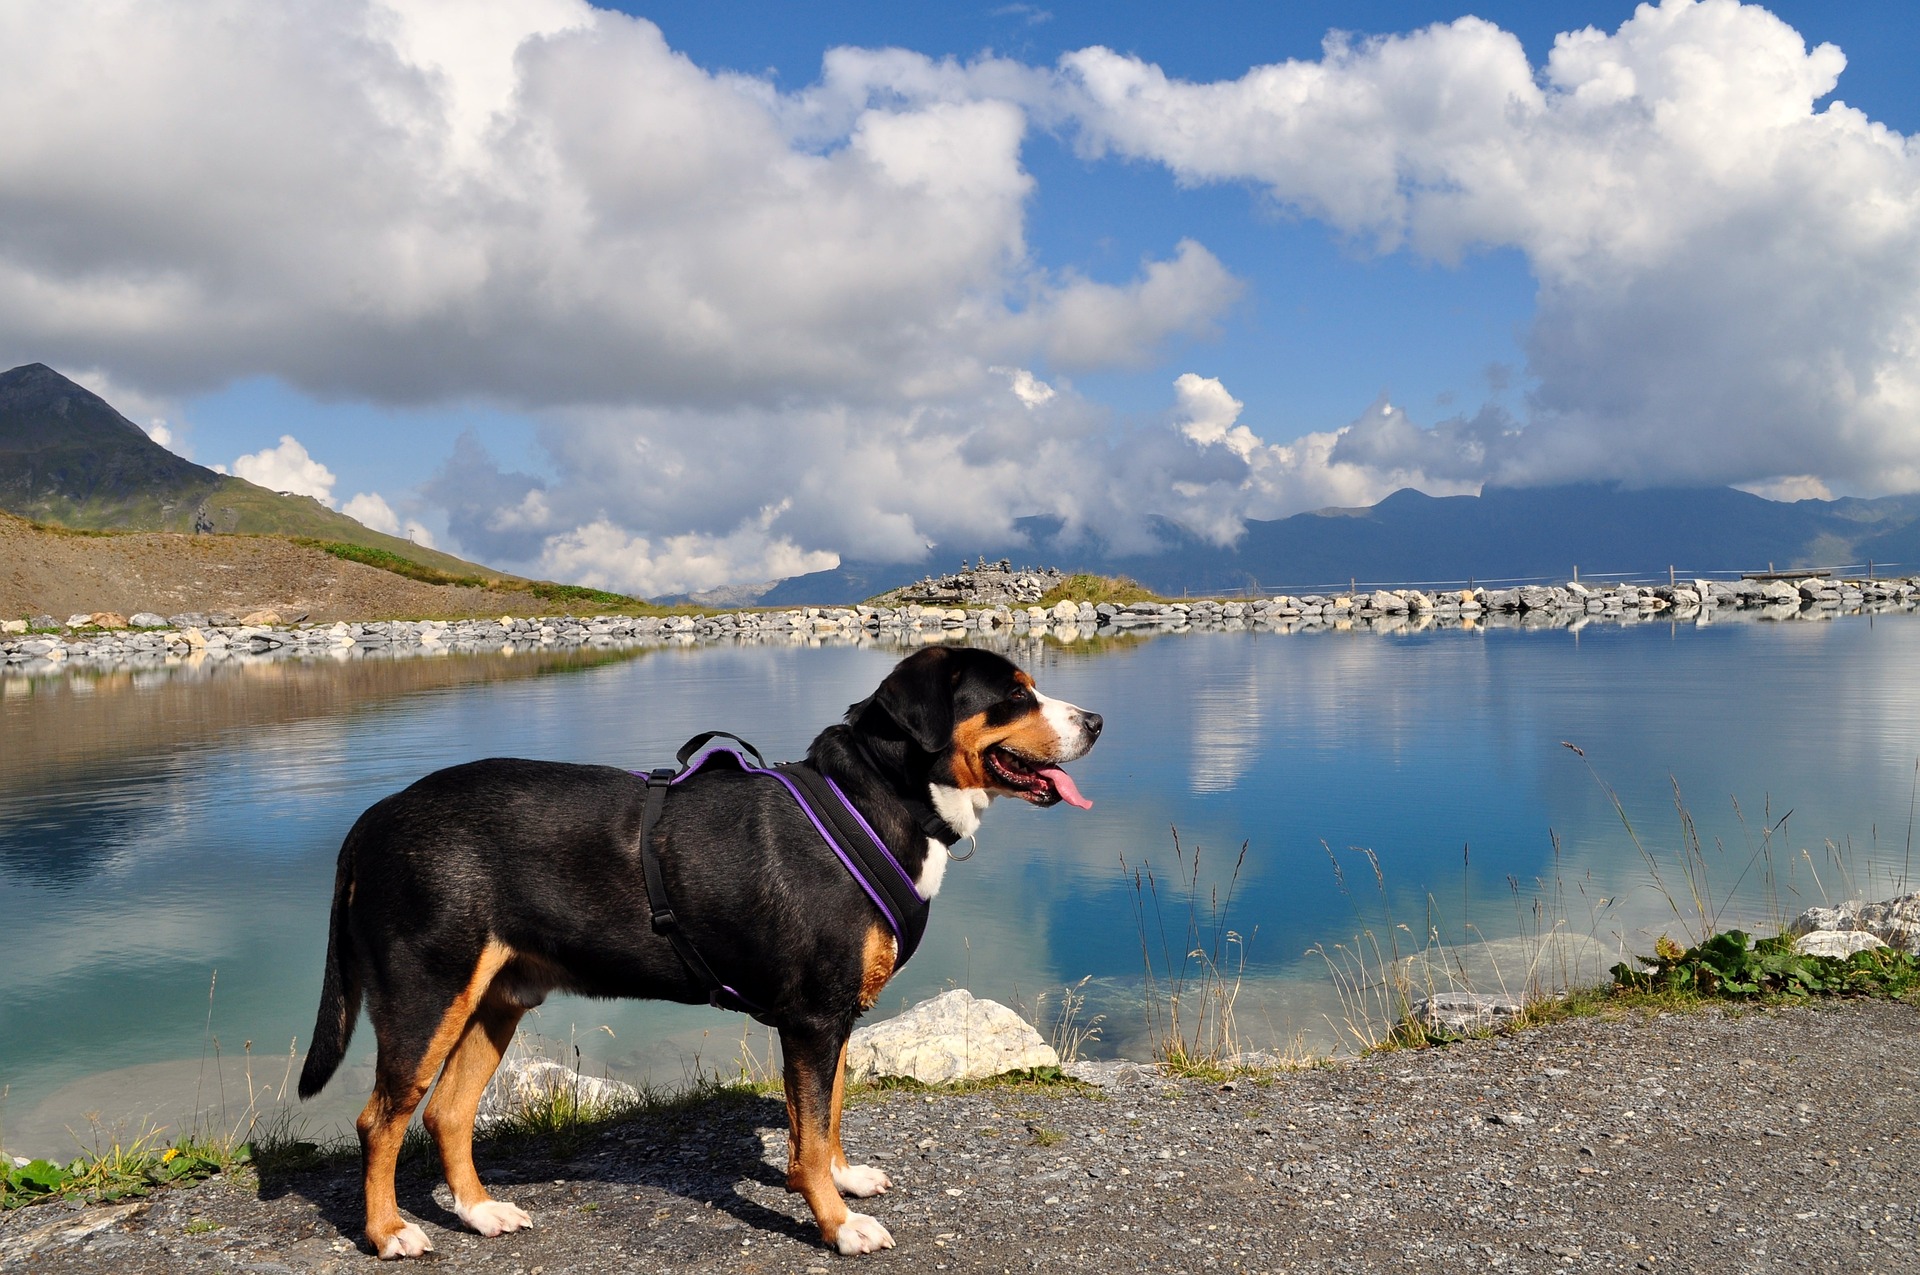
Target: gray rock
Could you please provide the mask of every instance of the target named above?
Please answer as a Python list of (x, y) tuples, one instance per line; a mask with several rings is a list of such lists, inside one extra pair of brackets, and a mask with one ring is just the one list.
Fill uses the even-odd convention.
[(852, 1034), (847, 1053), (849, 1075), (857, 1080), (886, 1076), (906, 1077), (930, 1084), (983, 1078), (1029, 1068), (1059, 1065), (1058, 1055), (1027, 1022), (1009, 1008), (992, 1001), (975, 999), (966, 989), (953, 989), (907, 1010), (895, 1018), (864, 1027)]
[(1873, 936), (1889, 946), (1909, 953), (1920, 954), (1920, 893), (1911, 893), (1887, 901), (1872, 903), (1848, 901), (1837, 906), (1809, 908), (1788, 924), (1785, 932), (1796, 937), (1825, 933), (1863, 933)]
[(1859, 926), (1882, 940), (1890, 946), (1912, 954), (1920, 954), (1920, 893), (1912, 893), (1886, 902), (1869, 904), (1861, 908), (1858, 914)]
[(154, 613), (148, 612), (137, 612), (129, 618), (129, 625), (136, 629), (157, 629), (169, 627), (168, 620)]
[(1095, 1087), (1104, 1089), (1119, 1086), (1132, 1081), (1157, 1078), (1159, 1074), (1155, 1067), (1124, 1060), (1077, 1060), (1062, 1065), (1062, 1072), (1070, 1078)]
[(1415, 1003), (1409, 1013), (1409, 1018), (1429, 1031), (1440, 1031), (1450, 1034), (1467, 1034), (1491, 1030), (1521, 1013), (1524, 1007), (1520, 1002), (1498, 995), (1458, 992), (1445, 992), (1432, 995)]
[(1864, 905), (1857, 900), (1832, 907), (1811, 907), (1789, 922), (1785, 930), (1787, 934), (1795, 937), (1817, 932), (1860, 930), (1857, 910)]
[(1558, 590), (1539, 586), (1524, 586), (1516, 591), (1519, 604), (1525, 610), (1541, 610), (1550, 609), (1562, 603), (1563, 597)]

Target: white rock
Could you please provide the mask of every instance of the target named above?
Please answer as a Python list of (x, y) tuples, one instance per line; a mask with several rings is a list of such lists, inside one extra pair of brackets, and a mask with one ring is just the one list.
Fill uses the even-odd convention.
[(549, 1059), (510, 1058), (503, 1061), (482, 1096), (477, 1122), (481, 1127), (501, 1121), (562, 1094), (570, 1095), (584, 1116), (610, 1115), (634, 1104), (640, 1096), (633, 1086), (617, 1081), (586, 1076)]
[(1858, 951), (1882, 948), (1889, 946), (1873, 934), (1856, 930), (1817, 930), (1802, 935), (1795, 940), (1794, 949), (1802, 954), (1814, 956), (1847, 957)]
[(1006, 1006), (987, 1000), (978, 1000), (964, 989), (955, 989), (910, 1008), (898, 1017), (861, 1028), (852, 1035), (847, 1052), (849, 1076), (862, 1080), (882, 1076), (905, 1077), (932, 1084), (984, 1078), (1028, 1068), (1058, 1066), (1058, 1056), (1031, 1025)]

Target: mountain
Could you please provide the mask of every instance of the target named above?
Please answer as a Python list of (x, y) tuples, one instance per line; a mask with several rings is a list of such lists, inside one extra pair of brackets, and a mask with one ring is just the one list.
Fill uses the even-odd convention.
[[(1272, 521), (1250, 520), (1239, 542), (1224, 549), (1162, 519), (1152, 526), (1162, 546), (1152, 553), (1117, 554), (1100, 545), (1064, 541), (1058, 520), (1023, 519), (1011, 543), (970, 548), (971, 554), (1131, 577), (1167, 596), (1251, 589), (1302, 592), (1361, 584), (1443, 584), (1533, 578), (1601, 577), (1611, 575), (1664, 576), (1670, 566), (1679, 574), (1866, 563), (1920, 572), (1920, 495), (1780, 503), (1730, 488), (1634, 488), (1598, 483), (1531, 488), (1488, 488), (1479, 496), (1432, 497), (1407, 488), (1365, 508), (1330, 508)], [(759, 599), (764, 606), (854, 602), (947, 568), (944, 548), (939, 559), (914, 563), (847, 562), (840, 569), (783, 580)]]
[(307, 496), (273, 492), (236, 477), (219, 474), (167, 451), (97, 395), (42, 364), (33, 363), (0, 373), (0, 509), (40, 523), (89, 530), (193, 532), (202, 516), (214, 531), (308, 537), (382, 550), (453, 576), (507, 578), (491, 569), (373, 530)]

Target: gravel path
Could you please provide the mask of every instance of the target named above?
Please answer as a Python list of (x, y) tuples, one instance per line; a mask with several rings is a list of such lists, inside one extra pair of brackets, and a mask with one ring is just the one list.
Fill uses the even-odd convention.
[[(535, 1215), (535, 1231), (488, 1241), (460, 1232), (422, 1164), (402, 1173), (402, 1207), (423, 1222), (442, 1255), (433, 1270), (559, 1275), (563, 1272), (1053, 1271), (1920, 1271), (1920, 1162), (1909, 1150), (1920, 1137), (1920, 1011), (1904, 1004), (1855, 1003), (1764, 1012), (1730, 1010), (1572, 1022), (1518, 1035), (1215, 1087), (1123, 1065), (1103, 1088), (937, 1094), (891, 1091), (850, 1104), (845, 1137), (854, 1158), (886, 1167), (897, 1185), (871, 1207), (900, 1245), (876, 1257), (843, 1260), (818, 1246), (798, 1199), (783, 1192), (784, 1110), (775, 1099), (740, 1098), (620, 1126), (558, 1162), (495, 1146), (482, 1152), (482, 1174)], [(27, 1208), (0, 1220), (0, 1265), (13, 1272), (367, 1271), (375, 1266), (359, 1249), (356, 1173), (338, 1167), (285, 1180), (213, 1182), (116, 1209)]]

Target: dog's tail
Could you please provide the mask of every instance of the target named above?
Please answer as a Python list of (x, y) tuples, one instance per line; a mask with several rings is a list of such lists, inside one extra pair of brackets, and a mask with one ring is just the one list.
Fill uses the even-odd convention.
[(359, 829), (356, 825), (342, 846), (336, 871), (322, 989), (314, 1030), (297, 1089), (301, 1099), (311, 1098), (323, 1088), (343, 1060), (360, 1013), (362, 993), (350, 930), (348, 912), (352, 881), (353, 849)]

